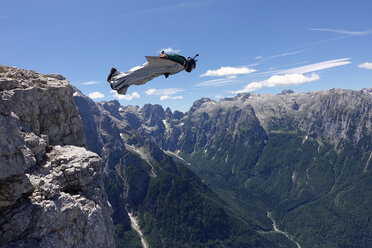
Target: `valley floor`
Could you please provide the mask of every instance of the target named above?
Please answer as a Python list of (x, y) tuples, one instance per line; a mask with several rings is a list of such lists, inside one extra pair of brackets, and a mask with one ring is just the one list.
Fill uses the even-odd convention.
[(143, 248), (147, 248), (149, 247), (140, 228), (138, 222), (137, 218), (135, 217), (133, 213), (128, 212), (129, 217), (131, 222), (131, 226), (137, 233), (141, 240), (141, 243)]
[(280, 230), (277, 226), (275, 221), (272, 217), (272, 213), (271, 212), (267, 212), (267, 216), (273, 223), (273, 227), (274, 231), (284, 235), (291, 241), (296, 244), (298, 248), (302, 248), (301, 247), (298, 242), (295, 241), (290, 235), (285, 232)]

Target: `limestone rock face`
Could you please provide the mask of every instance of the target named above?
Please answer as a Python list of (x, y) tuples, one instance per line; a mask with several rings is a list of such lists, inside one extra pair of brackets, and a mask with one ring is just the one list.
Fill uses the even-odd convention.
[(67, 80), (59, 75), (44, 75), (29, 71), (4, 66), (0, 66), (0, 247), (114, 247), (113, 234), (113, 225), (110, 217), (112, 209), (107, 200), (101, 176), (101, 161), (98, 155), (85, 149), (84, 134), (82, 123), (73, 99), (73, 91)]
[(60, 75), (53, 74), (49, 75), (38, 74), (32, 71), (21, 70), (14, 68), (2, 66), (0, 69), (0, 89), (2, 96), (4, 107), (9, 109), (19, 118), (21, 126), (21, 131), (28, 132), (32, 132), (39, 136), (43, 134), (48, 136), (51, 145), (59, 144), (63, 145), (68, 144), (80, 146), (84, 144), (84, 134), (81, 121), (77, 110), (73, 100), (73, 90), (68, 81)]

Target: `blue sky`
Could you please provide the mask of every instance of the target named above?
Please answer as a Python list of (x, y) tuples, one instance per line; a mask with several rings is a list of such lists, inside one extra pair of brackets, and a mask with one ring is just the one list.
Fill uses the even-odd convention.
[[(42, 73), (60, 73), (84, 93), (97, 101), (118, 99), (124, 106), (129, 104), (142, 106), (147, 103), (160, 104), (173, 110), (187, 111), (195, 100), (206, 97), (217, 100), (244, 92), (252, 92), (262, 94), (276, 94), (286, 89), (302, 92), (335, 88), (356, 89), (372, 87), (372, 1), (368, 0), (326, 0), (301, 1), (295, 0), (209, 0), (107, 1), (70, 1), (11, 0), (2, 2), (0, 10), (0, 64), (33, 70)], [(192, 73), (182, 72), (167, 78), (159, 77), (142, 86), (131, 86), (125, 97), (119, 98), (112, 93), (106, 78), (111, 67), (126, 71), (145, 62), (145, 55), (156, 55), (163, 49), (177, 52), (187, 57), (200, 53), (196, 69)]]

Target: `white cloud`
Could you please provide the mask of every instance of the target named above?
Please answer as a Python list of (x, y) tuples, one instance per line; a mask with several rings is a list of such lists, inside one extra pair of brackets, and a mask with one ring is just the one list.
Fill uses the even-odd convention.
[(160, 98), (160, 100), (176, 100), (183, 99), (183, 96), (176, 96), (162, 95)]
[(99, 84), (102, 82), (96, 81), (89, 81), (80, 83), (82, 85), (92, 85)]
[(215, 97), (216, 99), (220, 99), (224, 97), (222, 94), (217, 94)]
[(167, 89), (159, 89), (161, 90), (155, 89), (150, 89), (145, 92), (148, 95), (173, 95), (184, 91), (183, 89), (175, 88), (169, 88)]
[(362, 31), (353, 31), (338, 29), (320, 28), (309, 28), (309, 30), (325, 32), (337, 33), (338, 34), (343, 34), (357, 36), (371, 34), (372, 32), (372, 30)]
[(258, 61), (258, 64), (263, 64), (261, 63), (266, 62), (270, 60), (282, 57), (285, 57), (298, 54), (303, 52), (306, 50), (297, 50), (295, 51), (286, 52), (269, 56), (265, 58), (263, 56), (259, 56), (255, 57), (255, 58), (260, 61)]
[(362, 68), (372, 70), (372, 63), (366, 62), (361, 64), (360, 65), (359, 63), (358, 68)]
[(164, 48), (159, 51), (159, 52), (164, 51), (166, 53), (179, 53), (182, 51), (178, 49), (174, 49), (170, 47), (166, 48)]
[[(351, 64), (350, 58), (343, 58), (341, 59), (337, 59), (320, 62), (292, 68), (283, 70), (270, 70), (266, 72), (256, 73), (253, 75), (266, 74), (276, 75), (293, 74), (303, 74), (315, 72), (336, 67)], [(241, 78), (239, 79), (233, 76), (237, 75), (233, 75), (226, 78), (210, 80), (198, 83), (193, 86), (198, 87), (217, 87), (240, 83), (242, 82)], [(251, 77), (251, 75), (248, 76)], [(266, 87), (268, 86), (263, 86)]]
[(238, 80), (234, 78), (221, 78), (223, 79), (218, 79), (210, 80), (202, 82), (201, 82), (195, 85), (195, 87), (216, 87), (228, 85), (232, 83), (238, 82)]
[(350, 61), (350, 58), (341, 58), (343, 59), (339, 59), (324, 61), (325, 62), (316, 63), (299, 67), (294, 68), (281, 71), (282, 74), (300, 74), (318, 71), (331, 68), (349, 64), (353, 62)]
[(269, 57), (266, 59), (264, 60), (269, 60), (281, 57), (284, 57), (294, 55), (300, 53), (301, 53), (305, 50), (299, 50), (297, 51), (287, 52), (279, 54), (273, 55)]
[(161, 90), (155, 89), (150, 89), (145, 92), (148, 95), (155, 95), (160, 96), (160, 100), (176, 100), (183, 99), (183, 96), (171, 96), (173, 95), (184, 91), (183, 89), (175, 88), (170, 88), (166, 89), (159, 89)]
[(201, 77), (210, 76), (234, 76), (244, 74), (249, 74), (254, 72), (257, 70), (246, 67), (242, 66), (244, 67), (221, 67), (220, 69), (214, 70), (209, 70), (205, 73), (201, 75)]
[(231, 93), (244, 93), (254, 91), (259, 89), (263, 87), (273, 87), (280, 86), (297, 85), (306, 83), (318, 80), (320, 79), (319, 75), (312, 73), (311, 76), (306, 76), (302, 74), (291, 74), (279, 75), (275, 75), (266, 80), (255, 82), (250, 83), (243, 88), (242, 90), (234, 91)]
[(134, 92), (130, 94), (122, 95), (123, 94), (118, 94), (116, 91), (112, 90), (111, 91), (111, 92), (115, 98), (119, 99), (120, 100), (124, 100), (129, 101), (136, 98), (140, 98), (140, 94), (139, 96), (138, 92)]
[(101, 93), (97, 91), (95, 92), (91, 92), (93, 93), (88, 94), (88, 97), (92, 99), (99, 99), (104, 97), (105, 96)]

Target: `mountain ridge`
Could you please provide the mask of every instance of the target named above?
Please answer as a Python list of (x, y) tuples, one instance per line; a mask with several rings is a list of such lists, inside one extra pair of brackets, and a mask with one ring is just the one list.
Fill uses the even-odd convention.
[[(368, 195), (371, 158), (371, 137), (372, 89), (354, 90), (333, 89), (319, 92), (297, 93), (286, 91), (279, 95), (240, 94), (232, 98), (226, 98), (217, 102), (211, 99), (203, 98), (195, 102), (188, 112), (183, 113), (178, 111), (165, 110), (159, 105), (146, 104), (143, 108), (136, 106), (121, 106), (116, 102), (101, 102), (96, 104), (111, 120), (111, 124), (116, 127), (118, 134), (126, 144), (142, 146), (145, 140), (152, 142), (192, 170), (234, 209), (239, 212), (241, 217), (255, 224), (258, 230), (272, 230), (272, 223), (267, 217), (267, 212), (272, 212), (272, 216), (280, 228), (291, 235), (303, 247), (311, 247), (315, 245), (322, 247), (334, 247), (347, 244), (352, 247), (361, 242), (367, 242), (372, 237), (362, 239), (360, 234), (354, 233), (358, 226), (345, 217), (352, 215), (356, 219), (369, 218), (370, 214), (363, 212), (359, 214), (353, 211), (352, 195), (346, 193), (348, 188), (357, 195), (358, 184), (363, 184), (364, 196)], [(341, 223), (348, 223), (350, 236), (344, 237), (340, 229)], [(318, 227), (322, 227), (326, 236), (315, 236), (319, 241), (315, 240), (314, 235)], [(309, 214), (316, 208), (323, 216), (321, 223), (317, 215)], [(298, 224), (301, 219), (310, 223), (306, 229)], [(369, 198), (365, 197), (360, 205), (368, 207)], [(333, 238), (326, 234), (331, 231), (337, 234)], [(341, 198), (346, 207), (340, 208)], [(333, 217), (335, 213), (342, 217), (338, 219)]]

